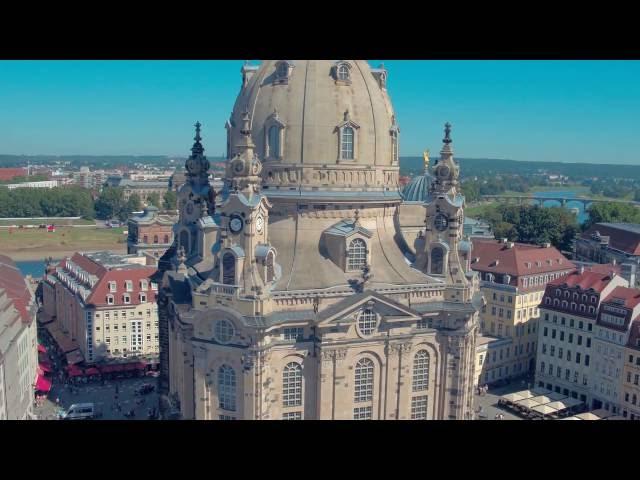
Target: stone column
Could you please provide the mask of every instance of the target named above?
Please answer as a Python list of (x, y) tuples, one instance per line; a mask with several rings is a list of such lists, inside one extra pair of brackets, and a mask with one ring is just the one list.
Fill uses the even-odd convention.
[(334, 419), (335, 411), (335, 364), (335, 351), (330, 349), (321, 349), (318, 356), (317, 394), (317, 405), (318, 419), (325, 420), (330, 420)]

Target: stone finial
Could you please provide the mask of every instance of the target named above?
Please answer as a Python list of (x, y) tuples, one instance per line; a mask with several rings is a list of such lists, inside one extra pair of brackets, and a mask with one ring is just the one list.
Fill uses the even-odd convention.
[(350, 119), (350, 113), (348, 109), (344, 112), (344, 121), (349, 121)]
[(207, 201), (203, 201), (202, 203), (201, 214), (201, 218), (204, 218), (208, 216), (208, 208)]
[(243, 124), (241, 131), (242, 135), (248, 136), (251, 134), (250, 125), (250, 114), (248, 110), (245, 110), (245, 111), (242, 116), (242, 120)]
[(354, 227), (355, 227), (359, 225), (359, 221), (360, 215), (359, 209), (357, 209), (355, 210), (354, 219)]
[(204, 148), (201, 143), (202, 138), (200, 134), (202, 125), (199, 121), (194, 125), (196, 128), (196, 134), (194, 138), (194, 144), (191, 150), (194, 157), (201, 156), (204, 152)]
[(183, 265), (186, 260), (186, 253), (184, 248), (185, 247), (181, 245), (178, 250), (177, 255), (177, 259), (180, 264)]
[(445, 122), (445, 138), (443, 139), (443, 143), (445, 143), (447, 145), (453, 142), (450, 136), (451, 130), (451, 125), (448, 121), (446, 124)]

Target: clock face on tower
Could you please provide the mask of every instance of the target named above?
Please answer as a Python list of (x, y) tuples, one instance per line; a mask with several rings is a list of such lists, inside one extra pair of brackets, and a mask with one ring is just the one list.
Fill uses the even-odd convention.
[(449, 220), (448, 219), (444, 214), (440, 213), (435, 217), (435, 223), (434, 221), (435, 228), (439, 231), (443, 231), (447, 229)]
[(258, 233), (262, 233), (264, 226), (264, 218), (261, 216), (263, 215), (258, 215), (256, 219), (256, 230)]
[(230, 218), (229, 223), (229, 227), (232, 233), (236, 234), (240, 232), (243, 228), (244, 223), (241, 217), (237, 215), (231, 215)]

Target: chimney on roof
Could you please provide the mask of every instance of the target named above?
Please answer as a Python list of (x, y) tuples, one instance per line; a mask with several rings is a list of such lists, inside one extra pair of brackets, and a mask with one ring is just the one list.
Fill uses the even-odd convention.
[(506, 238), (502, 238), (500, 242), (501, 243), (506, 244), (508, 241), (508, 239)]
[(542, 248), (550, 248), (551, 244), (547, 242), (542, 244)]
[(579, 273), (582, 274), (584, 273), (585, 269), (584, 265), (580, 265), (579, 269)]
[(610, 274), (609, 275), (612, 280), (616, 275), (616, 272), (614, 270), (610, 270)]
[(612, 261), (612, 265), (614, 265), (614, 267), (617, 263), (616, 259), (614, 258)]
[(514, 242), (507, 242), (506, 247), (507, 245), (507, 249), (512, 249), (514, 246)]

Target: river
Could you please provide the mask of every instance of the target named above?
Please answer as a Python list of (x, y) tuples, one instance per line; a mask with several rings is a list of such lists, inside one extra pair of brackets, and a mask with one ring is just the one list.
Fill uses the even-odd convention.
[(32, 261), (17, 261), (16, 264), (18, 268), (24, 276), (29, 275), (33, 276), (35, 278), (39, 278), (43, 276), (44, 272), (45, 265), (44, 260)]

